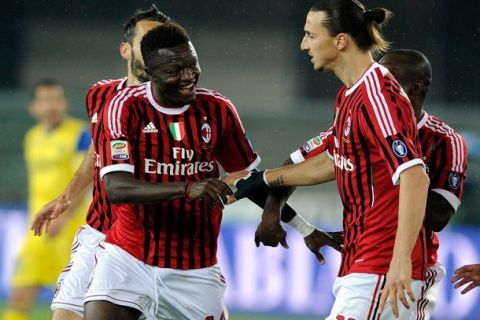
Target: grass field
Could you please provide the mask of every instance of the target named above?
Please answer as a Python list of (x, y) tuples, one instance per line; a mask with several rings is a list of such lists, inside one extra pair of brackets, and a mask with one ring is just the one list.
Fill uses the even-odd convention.
[[(242, 314), (230, 314), (230, 320), (314, 320), (312, 319), (318, 320), (319, 318), (310, 317), (292, 316), (268, 315), (243, 314)], [(51, 312), (48, 305), (40, 305), (34, 309), (31, 315), (30, 320), (46, 320), (51, 319)], [(0, 319), (3, 314), (3, 310), (5, 309), (5, 304), (0, 304)]]

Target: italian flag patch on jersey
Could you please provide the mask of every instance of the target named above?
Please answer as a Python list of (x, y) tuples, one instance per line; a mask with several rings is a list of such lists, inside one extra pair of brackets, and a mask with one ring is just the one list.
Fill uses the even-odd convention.
[(170, 123), (169, 125), (170, 131), (172, 135), (175, 140), (180, 141), (184, 138), (185, 134), (185, 131), (184, 122), (177, 122), (175, 123)]

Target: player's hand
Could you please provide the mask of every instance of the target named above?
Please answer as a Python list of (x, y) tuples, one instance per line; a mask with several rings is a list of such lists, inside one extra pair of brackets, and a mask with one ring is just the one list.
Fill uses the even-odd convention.
[(228, 202), (227, 196), (232, 196), (233, 192), (227, 184), (217, 179), (213, 178), (208, 179), (199, 181), (193, 181), (188, 191), (188, 197), (192, 199), (199, 199), (208, 202), (210, 206), (220, 205), (223, 209), (224, 204)]
[(261, 242), (266, 246), (277, 247), (279, 243), (284, 248), (288, 249), (289, 247), (286, 240), (287, 233), (281, 223), (277, 220), (273, 220), (262, 218), (262, 220), (257, 227), (254, 240), (257, 247), (259, 247)]
[[(43, 230), (47, 233), (50, 233), (52, 230), (49, 229), (52, 221), (57, 218), (61, 215), (68, 211), (71, 203), (67, 198), (65, 194), (60, 195), (60, 196), (43, 206), (35, 216), (31, 228), (36, 236), (42, 236)], [(53, 229), (52, 235), (56, 232)]]
[(470, 284), (460, 292), (464, 294), (477, 287), (480, 286), (480, 264), (474, 264), (470, 265), (466, 265), (454, 271), (454, 277), (452, 277), (451, 282), (454, 283), (454, 288), (456, 289), (468, 283)]
[(237, 171), (229, 174), (223, 178), (222, 179), (223, 182), (232, 187), (236, 186), (236, 182), (240, 179), (244, 178), (245, 177), (249, 174), (249, 171), (243, 170), (241, 171)]
[(395, 318), (399, 318), (398, 302), (398, 298), (406, 308), (410, 310), (410, 307), (406, 297), (407, 295), (412, 302), (415, 302), (415, 296), (411, 287), (412, 263), (410, 257), (405, 257), (402, 259), (397, 259), (393, 258), (390, 264), (390, 267), (386, 277), (386, 283), (384, 288), (381, 293), (379, 310), (382, 314), (387, 300), (390, 302), (393, 314)]
[(331, 247), (340, 252), (341, 252), (343, 244), (343, 231), (335, 232), (326, 232), (315, 229), (312, 233), (304, 238), (305, 243), (307, 247), (316, 257), (319, 262), (323, 265), (326, 261), (324, 257), (320, 251), (320, 249), (326, 245)]

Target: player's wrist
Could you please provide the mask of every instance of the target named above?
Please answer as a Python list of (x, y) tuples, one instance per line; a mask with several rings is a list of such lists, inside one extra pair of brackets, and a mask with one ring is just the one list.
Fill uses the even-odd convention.
[(251, 172), (246, 176), (235, 181), (235, 185), (237, 189), (235, 193), (235, 198), (238, 200), (243, 198), (248, 197), (253, 194), (257, 191), (263, 188), (268, 188), (268, 184), (266, 183), (265, 176), (265, 171), (254, 171), (256, 172)]
[(313, 233), (316, 228), (308, 222), (301, 216), (297, 214), (287, 223), (304, 237), (304, 238), (308, 236), (312, 233)]

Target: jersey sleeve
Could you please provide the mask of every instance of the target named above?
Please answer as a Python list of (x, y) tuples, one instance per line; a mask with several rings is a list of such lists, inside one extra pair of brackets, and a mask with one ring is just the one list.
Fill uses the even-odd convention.
[(454, 209), (456, 211), (461, 202), (461, 200), (463, 193), (463, 186), (466, 175), (467, 163), (467, 146), (465, 141), (462, 136), (458, 134), (444, 138), (436, 147), (434, 156), (433, 154), (431, 158), (441, 162), (437, 166), (433, 165), (429, 166), (430, 186), (431, 190), (443, 196), (451, 205)]
[(225, 100), (222, 103), (225, 110), (225, 114), (224, 118), (226, 123), (223, 126), (224, 130), (216, 146), (215, 157), (225, 171), (230, 173), (233, 172), (243, 170), (251, 171), (257, 167), (261, 160), (259, 155), (254, 151), (249, 139), (247, 136), (242, 123), (234, 106), (229, 102)]
[(74, 171), (76, 171), (82, 162), (85, 156), (85, 154), (90, 146), (91, 142), (91, 137), (89, 131), (87, 127), (83, 127), (79, 133), (78, 138), (75, 145), (73, 151), (71, 164)]
[(135, 153), (133, 141), (134, 137), (129, 125), (135, 116), (134, 112), (131, 112), (133, 103), (128, 94), (129, 90), (125, 89), (120, 91), (107, 102), (100, 118), (104, 129), (102, 133), (104, 137), (100, 139), (99, 148), (98, 152), (100, 156), (101, 163), (100, 176), (102, 177), (108, 173), (121, 171), (124, 172), (134, 173), (134, 167), (133, 154)]
[(360, 113), (360, 126), (362, 133), (378, 150), (381, 156), (385, 162), (390, 173), (393, 185), (398, 185), (400, 181), (400, 174), (405, 170), (416, 165), (424, 165), (421, 155), (421, 150), (418, 139), (418, 135), (413, 110), (407, 96), (396, 82), (391, 78), (384, 78), (380, 69), (368, 76), (363, 91), (365, 104)]
[(96, 93), (98, 90), (98, 84), (94, 84), (88, 91), (85, 97), (85, 105), (88, 117), (91, 122), (93, 115), (94, 117), (94, 106), (95, 102), (94, 101), (96, 94)]
[(91, 142), (91, 137), (89, 132), (87, 128), (86, 128), (82, 130), (79, 137), (76, 148), (76, 151), (82, 153), (86, 152), (90, 146)]
[(333, 135), (332, 133), (333, 127), (331, 127), (323, 132), (304, 143), (300, 148), (290, 154), (290, 157), (293, 163), (300, 163), (308, 159), (318, 155), (326, 151), (329, 157), (333, 159)]

